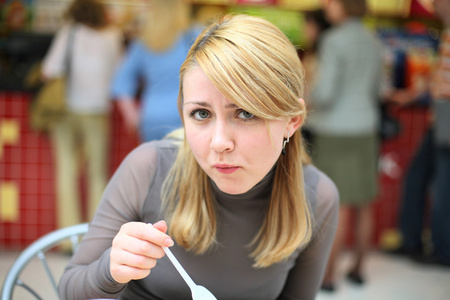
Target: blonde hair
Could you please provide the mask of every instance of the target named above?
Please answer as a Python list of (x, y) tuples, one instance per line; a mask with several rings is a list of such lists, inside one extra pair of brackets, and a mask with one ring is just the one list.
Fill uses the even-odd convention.
[(191, 8), (189, 4), (182, 0), (151, 0), (148, 14), (140, 36), (146, 46), (150, 49), (156, 51), (164, 51), (173, 45), (178, 36), (190, 26), (191, 18)]
[[(298, 99), (304, 94), (304, 71), (293, 45), (279, 29), (265, 19), (243, 15), (228, 15), (206, 28), (191, 48), (180, 71), (180, 84), (178, 106), (182, 117), (183, 77), (192, 66), (200, 66), (211, 81), (225, 97), (248, 112), (266, 120), (297, 116), (306, 117), (306, 109), (304, 103)], [(312, 218), (304, 192), (303, 179), (303, 164), (311, 163), (303, 146), (301, 133), (297, 130), (291, 138), (286, 149), (286, 155), (281, 155), (277, 163), (269, 208), (264, 222), (260, 231), (249, 246), (253, 247), (251, 255), (255, 260), (254, 267), (265, 267), (285, 259), (298, 248), (306, 246), (312, 237)], [(187, 142), (185, 140), (180, 148), (177, 158), (163, 188), (169, 226), (169, 233), (181, 246), (198, 254), (204, 253), (214, 245), (217, 226), (214, 198), (208, 177), (196, 161)]]

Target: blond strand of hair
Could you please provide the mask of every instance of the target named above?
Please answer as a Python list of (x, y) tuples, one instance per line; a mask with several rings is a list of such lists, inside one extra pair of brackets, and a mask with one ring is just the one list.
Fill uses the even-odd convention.
[[(185, 166), (181, 168), (172, 168), (167, 179), (164, 183), (163, 190), (163, 197), (166, 201), (167, 207), (166, 215), (169, 226), (169, 233), (181, 246), (198, 254), (203, 253), (211, 247), (215, 240), (216, 226), (216, 213), (214, 208), (213, 199), (208, 177), (200, 167), (191, 152), (185, 141), (180, 147), (174, 166)], [(192, 170), (193, 176), (186, 176), (186, 170)]]
[(173, 45), (180, 34), (188, 28), (190, 24), (190, 7), (184, 0), (152, 0), (149, 10), (146, 16), (146, 20), (142, 28), (140, 36), (145, 45), (150, 49), (159, 52), (165, 51)]
[[(267, 267), (274, 263), (284, 260), (298, 248), (306, 246), (310, 241), (312, 234), (311, 228), (312, 224), (309, 208), (304, 191), (303, 184), (297, 184), (303, 181), (303, 173), (301, 169), (296, 166), (303, 166), (301, 160), (293, 159), (288, 160), (286, 156), (293, 152), (298, 151), (299, 147), (303, 148), (301, 138), (300, 132), (296, 132), (291, 138), (287, 145), (286, 154), (281, 156), (276, 169), (270, 206), (264, 225), (257, 237), (253, 240), (252, 245), (257, 244), (256, 249), (252, 252), (252, 256), (256, 260), (255, 267)], [(290, 189), (280, 188), (284, 186), (295, 187)]]

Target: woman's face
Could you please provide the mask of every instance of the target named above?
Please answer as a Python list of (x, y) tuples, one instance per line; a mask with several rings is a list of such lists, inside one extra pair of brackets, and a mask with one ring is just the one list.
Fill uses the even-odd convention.
[(304, 30), (305, 28), (305, 33), (304, 31), (306, 41), (310, 47), (315, 44), (318, 38), (319, 38), (320, 32), (319, 26), (315, 21), (311, 20), (306, 20)]
[(237, 106), (224, 97), (209, 80), (200, 67), (196, 66), (188, 70), (184, 77), (183, 84), (183, 113), (186, 138), (198, 163), (207, 174), (223, 192), (230, 194), (238, 194), (245, 193), (258, 183), (270, 170), (280, 156), (283, 140), (289, 130), (291, 136), (298, 126), (295, 121), (301, 117), (288, 119), (268, 121), (270, 136), (264, 120), (256, 117)]
[(433, 2), (435, 14), (443, 22), (445, 26), (450, 26), (450, 0), (434, 0)]
[(345, 12), (344, 8), (342, 4), (339, 0), (329, 0), (327, 4), (325, 6), (325, 11), (326, 17), (329, 22), (333, 24), (339, 24), (346, 20), (347, 16)]

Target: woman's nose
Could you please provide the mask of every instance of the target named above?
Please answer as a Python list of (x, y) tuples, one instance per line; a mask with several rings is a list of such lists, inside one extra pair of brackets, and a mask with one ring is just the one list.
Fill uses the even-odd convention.
[(213, 131), (213, 135), (211, 139), (211, 146), (210, 144), (211, 149), (219, 153), (221, 153), (225, 151), (232, 151), (234, 148), (234, 144), (232, 128), (228, 125), (222, 122), (217, 122)]

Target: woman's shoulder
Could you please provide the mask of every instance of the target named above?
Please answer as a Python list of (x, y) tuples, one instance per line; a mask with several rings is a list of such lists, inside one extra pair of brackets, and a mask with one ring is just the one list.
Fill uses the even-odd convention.
[(145, 178), (153, 178), (158, 173), (162, 172), (164, 173), (171, 168), (178, 152), (178, 146), (171, 140), (166, 140), (146, 142), (138, 146), (129, 153), (123, 160), (120, 167), (121, 172), (136, 174), (133, 176), (142, 181)]
[(320, 48), (330, 50), (328, 49), (333, 49), (337, 47), (341, 47), (343, 43), (345, 46), (345, 42), (343, 40), (343, 36), (342, 29), (338, 27), (332, 27), (324, 32), (323, 35), (320, 40)]
[(105, 27), (102, 31), (104, 35), (108, 36), (109, 37), (113, 37), (111, 38), (122, 40), (123, 36), (123, 34), (117, 26), (113, 26), (111, 25), (106, 27)]
[(151, 53), (147, 47), (144, 42), (139, 38), (133, 38), (130, 42), (128, 48), (128, 52), (133, 52), (131, 53), (142, 55)]
[(304, 170), (305, 192), (310, 204), (313, 211), (321, 210), (325, 208), (338, 207), (339, 203), (339, 193), (337, 188), (335, 184), (328, 176), (313, 165), (305, 165)]
[(72, 23), (66, 25), (67, 31), (74, 30), (76, 34), (80, 34), (88, 38), (95, 39), (109, 39), (113, 38), (117, 40), (121, 39), (121, 33), (119, 29), (115, 26), (107, 26), (100, 28), (94, 28), (85, 24), (81, 23)]
[(186, 44), (190, 47), (195, 41), (199, 34), (202, 32), (203, 28), (203, 27), (197, 24), (194, 24), (182, 32), (180, 36), (180, 41)]
[(63, 23), (61, 27), (56, 31), (56, 35), (68, 35), (69, 31), (76, 26), (72, 23), (66, 22), (64, 23)]
[(145, 142), (138, 146), (130, 152), (126, 159), (131, 160), (138, 164), (143, 164), (154, 163), (154, 160), (169, 159), (173, 158), (176, 154), (179, 147), (176, 141), (172, 139), (164, 139), (160, 140)]
[(186, 30), (184, 34), (193, 36), (195, 39), (203, 30), (204, 28), (205, 27), (199, 24), (193, 24)]

